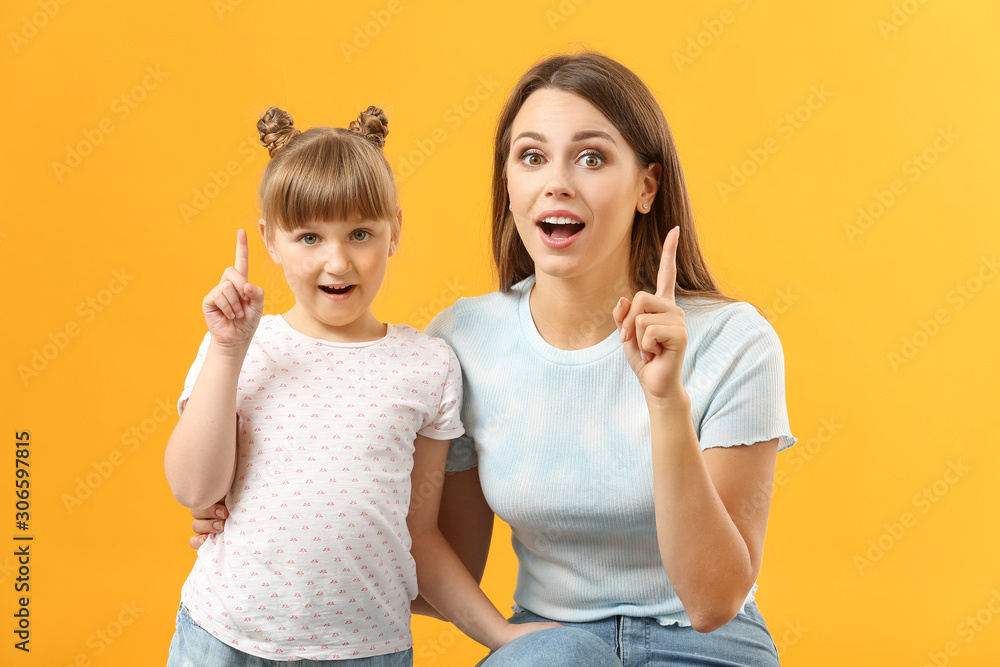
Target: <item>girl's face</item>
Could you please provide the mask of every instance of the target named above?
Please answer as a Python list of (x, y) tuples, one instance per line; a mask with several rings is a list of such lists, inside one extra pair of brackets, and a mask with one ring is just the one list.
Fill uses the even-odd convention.
[(274, 230), (273, 239), (268, 240), (264, 220), (260, 224), (260, 230), (272, 259), (281, 266), (296, 302), (286, 315), (289, 324), (302, 333), (315, 338), (345, 342), (369, 340), (382, 336), (384, 331), (371, 312), (370, 307), (384, 279), (388, 259), (397, 249), (401, 211), (396, 225), (389, 221), (320, 221), (308, 223), (292, 231)]
[(535, 264), (535, 273), (561, 278), (571, 278), (597, 271), (611, 280), (618, 280), (628, 269), (631, 227), (635, 211), (646, 212), (642, 204), (652, 204), (659, 175), (659, 165), (639, 168), (635, 153), (612, 123), (592, 104), (576, 94), (552, 89), (539, 89), (527, 98), (512, 123), (510, 152), (506, 169), (508, 189), (514, 220), (520, 237)]

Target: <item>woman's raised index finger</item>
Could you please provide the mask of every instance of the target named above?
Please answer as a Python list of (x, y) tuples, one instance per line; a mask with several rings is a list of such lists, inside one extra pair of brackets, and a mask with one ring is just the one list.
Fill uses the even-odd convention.
[(670, 230), (666, 236), (661, 255), (661, 259), (657, 279), (656, 295), (674, 301), (676, 282), (676, 253), (678, 245), (680, 230), (679, 226)]
[(249, 255), (247, 237), (245, 230), (239, 229), (237, 233), (237, 241), (235, 262), (234, 267), (244, 278), (248, 278), (248, 261)]

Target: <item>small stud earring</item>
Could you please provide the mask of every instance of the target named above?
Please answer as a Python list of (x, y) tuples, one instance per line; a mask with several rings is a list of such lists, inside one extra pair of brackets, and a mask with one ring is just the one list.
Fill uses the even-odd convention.
[(511, 212), (512, 210), (512, 203), (509, 203), (508, 208)]
[(644, 210), (648, 210), (649, 209), (649, 205), (648, 203), (644, 203), (643, 202), (642, 207)]

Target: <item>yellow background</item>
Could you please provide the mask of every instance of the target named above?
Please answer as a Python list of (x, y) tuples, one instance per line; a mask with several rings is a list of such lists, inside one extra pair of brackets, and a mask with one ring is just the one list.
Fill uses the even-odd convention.
[[(257, 180), (266, 160), (253, 128), (258, 114), (274, 103), (292, 112), (297, 125), (344, 125), (369, 104), (383, 105), (392, 118), (386, 152), (400, 174), (405, 235), (376, 308), (381, 319), (419, 325), (456, 298), (492, 290), (486, 224), (492, 127), (506, 90), (540, 56), (585, 44), (616, 57), (640, 74), (660, 100), (676, 137), (708, 258), (732, 292), (769, 310), (786, 354), (789, 413), (799, 444), (781, 456), (758, 600), (786, 665), (995, 665), (1000, 651), (1000, 526), (996, 512), (998, 320), (996, 160), (1000, 147), (996, 2), (893, 0), (806, 3), (790, 0), (625, 3), (596, 0), (488, 3), (361, 0), (354, 2), (265, 3), (258, 0), (148, 4), (103, 1), (7, 0), (0, 10), (0, 68), (4, 105), (0, 242), (4, 304), (0, 490), (0, 664), (156, 665), (165, 661), (181, 585), (195, 555), (187, 545), (189, 517), (173, 500), (162, 475), (162, 452), (176, 416), (171, 410), (205, 327), (199, 301), (232, 260), (235, 228), (255, 225)], [(17, 564), (14, 554), (14, 433), (31, 433), (31, 653), (14, 650)], [(485, 652), (445, 624), (421, 618), (414, 623), (417, 665), (470, 665)], [(499, 527), (484, 586), (501, 610), (509, 607), (515, 566), (506, 531)], [(289, 308), (290, 296), (255, 235), (251, 239), (251, 277), (268, 290), (268, 313)]]

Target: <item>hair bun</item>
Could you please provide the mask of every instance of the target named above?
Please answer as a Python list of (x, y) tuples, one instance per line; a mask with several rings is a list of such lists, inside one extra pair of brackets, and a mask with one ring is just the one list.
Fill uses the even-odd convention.
[(268, 149), (270, 157), (274, 157), (292, 138), (301, 132), (293, 126), (293, 119), (287, 112), (277, 107), (271, 107), (257, 123), (261, 143)]
[(366, 110), (361, 112), (356, 120), (351, 123), (348, 128), (351, 131), (361, 135), (372, 144), (381, 149), (384, 145), (388, 132), (388, 119), (381, 108), (374, 106), (369, 106)]

